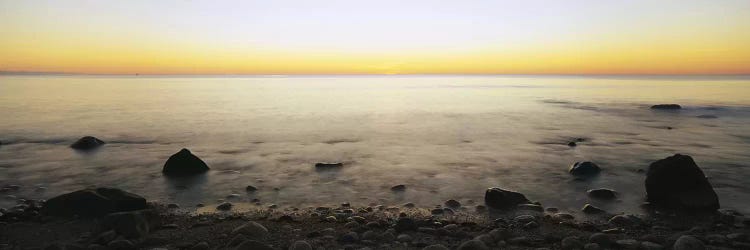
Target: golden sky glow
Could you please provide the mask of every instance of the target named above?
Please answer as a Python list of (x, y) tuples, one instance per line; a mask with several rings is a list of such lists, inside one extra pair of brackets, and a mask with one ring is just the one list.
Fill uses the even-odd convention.
[(750, 1), (621, 1), (629, 3), (612, 3), (608, 1), (534, 1), (452, 1), (448, 3), (433, 1), (380, 1), (373, 3), (350, 1), (332, 1), (322, 4), (311, 1), (204, 1), (129, 1), (117, 2), (93, 1), (22, 1), (0, 0), (0, 71), (68, 72), (106, 74), (493, 74), (750, 74)]

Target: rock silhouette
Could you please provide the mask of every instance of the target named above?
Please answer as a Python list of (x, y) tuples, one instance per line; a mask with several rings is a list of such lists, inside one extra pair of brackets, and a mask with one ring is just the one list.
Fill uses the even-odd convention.
[(163, 168), (163, 174), (169, 176), (185, 176), (199, 174), (203, 173), (209, 170), (209, 168), (205, 162), (196, 156), (191, 153), (188, 149), (183, 148), (183, 149), (171, 156), (166, 162)]
[(659, 110), (678, 110), (682, 108), (680, 105), (676, 104), (658, 104), (650, 107), (650, 109)]
[(697, 165), (691, 157), (687, 155), (676, 154), (674, 155), (657, 161), (650, 164), (645, 182), (647, 196), (647, 200), (654, 205), (678, 209), (701, 210), (717, 210), (720, 206), (718, 197), (708, 180), (701, 169)]
[(569, 173), (573, 175), (580, 176), (593, 175), (597, 174), (601, 171), (600, 167), (596, 164), (592, 162), (586, 161), (582, 162), (577, 162), (572, 165), (569, 169)]
[(74, 216), (74, 215), (91, 217), (92, 216), (99, 216), (111, 213), (138, 210), (147, 208), (146, 201), (143, 197), (119, 189), (111, 188), (97, 188), (95, 189), (84, 189), (65, 194), (49, 199), (42, 208), (42, 213), (55, 216)]
[(530, 202), (523, 194), (516, 192), (505, 190), (497, 187), (493, 187), (486, 190), (485, 195), (485, 204), (490, 207), (496, 209), (506, 209), (513, 208), (520, 204), (525, 204)]
[(315, 164), (315, 168), (318, 169), (322, 170), (325, 169), (335, 169), (343, 167), (343, 163), (334, 163), (320, 162)]
[(74, 149), (86, 151), (96, 149), (100, 147), (105, 144), (105, 142), (95, 137), (91, 136), (84, 136), (71, 145), (69, 146)]

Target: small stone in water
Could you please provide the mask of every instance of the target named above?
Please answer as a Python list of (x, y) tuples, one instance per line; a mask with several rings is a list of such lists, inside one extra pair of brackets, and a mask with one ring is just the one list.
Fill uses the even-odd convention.
[(228, 202), (225, 202), (219, 205), (218, 205), (216, 209), (219, 210), (226, 211), (231, 210), (232, 206), (233, 206), (232, 204)]

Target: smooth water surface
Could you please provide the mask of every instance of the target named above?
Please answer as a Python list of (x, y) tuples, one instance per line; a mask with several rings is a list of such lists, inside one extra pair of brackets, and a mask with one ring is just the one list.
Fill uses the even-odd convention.
[[(257, 197), (264, 205), (305, 206), (350, 202), (356, 205), (378, 204), (395, 205), (412, 202), (420, 206), (432, 206), (454, 198), (465, 204), (481, 204), (485, 188), (496, 186), (519, 191), (533, 200), (574, 212), (587, 203), (593, 203), (614, 212), (636, 212), (644, 197), (644, 172), (650, 162), (677, 153), (690, 154), (704, 170), (718, 193), (723, 206), (750, 213), (750, 82), (747, 78), (633, 77), (605, 78), (533, 76), (341, 76), (250, 77), (29, 76), (0, 76), (0, 185), (23, 185), (20, 191), (8, 194), (30, 198), (45, 198), (92, 185), (115, 186), (162, 202), (176, 202), (188, 208), (198, 203), (213, 204), (233, 193), (241, 194), (235, 201), (248, 201)], [(167, 157), (183, 148), (188, 148), (213, 168), (208, 174), (188, 179), (167, 179), (160, 172)], [(583, 160), (596, 161), (604, 170), (596, 179), (577, 180), (566, 172), (571, 163)], [(81, 154), (67, 146), (83, 135), (92, 135), (109, 142), (95, 153)], [(620, 200), (612, 202), (591, 201), (586, 195), (586, 189), (608, 187), (620, 192)], [(647, 107), (659, 103), (680, 103), (685, 109), (676, 112), (652, 111)], [(345, 162), (345, 167), (336, 171), (315, 171), (315, 162)], [(397, 184), (408, 185), (405, 193), (391, 193), (390, 187)], [(586, 139), (575, 148), (565, 145), (574, 138)], [(243, 189), (252, 184), (261, 190), (249, 194)], [(14, 203), (5, 199), (1, 206), (8, 207)]]

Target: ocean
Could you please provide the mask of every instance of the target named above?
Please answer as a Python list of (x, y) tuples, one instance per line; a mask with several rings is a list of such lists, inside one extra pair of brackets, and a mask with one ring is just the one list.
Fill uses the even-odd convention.
[[(428, 208), (453, 198), (466, 205), (481, 204), (486, 187), (500, 187), (524, 193), (529, 199), (573, 213), (589, 202), (612, 212), (638, 213), (645, 196), (644, 181), (648, 163), (678, 153), (691, 155), (706, 174), (720, 198), (721, 206), (750, 214), (750, 77), (602, 76), (470, 76), (460, 75), (430, 76), (92, 76), (70, 75), (1, 75), (0, 88), (0, 185), (21, 185), (21, 189), (11, 195), (34, 199), (43, 199), (89, 186), (113, 186), (165, 203), (177, 203), (188, 209), (199, 203), (215, 204), (227, 199), (240, 203), (259, 199), (263, 206), (302, 207), (344, 203), (398, 205), (409, 202)], [(212, 171), (193, 178), (167, 178), (160, 173), (166, 158), (186, 147), (208, 164)], [(579, 180), (566, 171), (575, 161), (593, 161), (603, 169), (597, 177)], [(85, 135), (96, 136), (108, 143), (94, 153), (75, 152), (68, 146)], [(612, 188), (620, 194), (617, 201), (590, 200), (585, 191), (595, 188)], [(315, 171), (315, 162), (344, 162), (342, 169), (331, 171)], [(681, 111), (654, 111), (649, 105), (674, 102), (683, 106)], [(389, 187), (400, 184), (406, 185), (406, 192), (393, 193)], [(16, 201), (3, 198), (0, 207), (11, 207)], [(245, 193), (247, 184), (259, 188), (258, 192)], [(568, 141), (583, 139), (575, 148), (567, 145)]]

